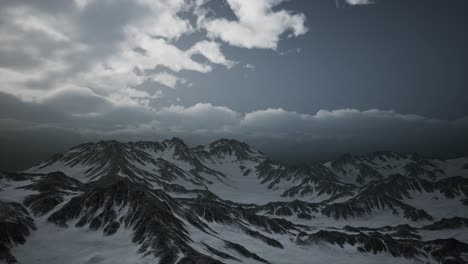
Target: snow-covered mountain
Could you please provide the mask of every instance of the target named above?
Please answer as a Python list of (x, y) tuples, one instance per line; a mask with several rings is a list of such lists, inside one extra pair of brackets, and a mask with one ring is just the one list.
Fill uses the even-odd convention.
[(158, 142), (129, 142), (105, 141), (78, 145), (65, 153), (56, 155), (31, 169), (16, 173), (0, 172), (0, 262), (13, 263), (170, 263), (184, 264), (239, 263), (278, 263), (468, 263), (468, 158), (445, 160), (430, 159), (414, 154), (410, 155), (391, 152), (376, 152), (360, 156), (348, 154), (323, 164), (290, 165), (274, 161), (245, 143), (227, 139), (220, 139), (206, 146), (189, 147), (179, 138)]

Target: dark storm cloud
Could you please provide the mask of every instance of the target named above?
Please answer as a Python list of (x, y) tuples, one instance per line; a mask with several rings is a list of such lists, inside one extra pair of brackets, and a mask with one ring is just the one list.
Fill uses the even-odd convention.
[[(11, 95), (0, 92), (0, 119), (9, 119), (21, 121), (39, 122), (48, 123), (64, 122), (68, 119), (67, 116), (52, 108), (48, 106), (40, 104), (34, 103), (23, 102), (17, 98)], [(8, 128), (8, 126), (2, 126), (3, 129)]]
[[(465, 155), (468, 144), (466, 136), (468, 132), (468, 118), (449, 120), (433, 119), (416, 115), (404, 115), (394, 111), (345, 109), (329, 111), (322, 110), (312, 115), (277, 109), (260, 110), (246, 113), (240, 113), (226, 107), (207, 104), (198, 104), (190, 107), (172, 106), (162, 108), (158, 111), (144, 111), (140, 108), (116, 107), (104, 113), (93, 115), (68, 115), (62, 122), (46, 123), (18, 126), (19, 136), (28, 131), (43, 134), (47, 131), (63, 131), (63, 141), (72, 142), (78, 137), (83, 140), (118, 139), (123, 141), (134, 140), (160, 140), (175, 136), (183, 137), (189, 144), (204, 144), (221, 137), (230, 137), (245, 141), (277, 158), (300, 161), (332, 158), (344, 152), (360, 153), (376, 150), (389, 150), (407, 152), (418, 152), (426, 155), (440, 157), (451, 157), (455, 155)], [(9, 109), (30, 109), (42, 111), (36, 104), (19, 102), (18, 100), (9, 101), (2, 99), (10, 106), (17, 105)], [(4, 122), (22, 118), (15, 110), (11, 113)], [(30, 118), (31, 122), (39, 121)], [(8, 131), (14, 130), (12, 125)]]

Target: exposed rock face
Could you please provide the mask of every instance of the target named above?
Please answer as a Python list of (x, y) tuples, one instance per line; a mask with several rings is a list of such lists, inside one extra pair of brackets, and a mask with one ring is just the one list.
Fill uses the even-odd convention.
[(31, 184), (22, 187), (22, 188), (37, 191), (40, 193), (27, 196), (24, 200), (24, 205), (28, 206), (35, 215), (41, 216), (51, 211), (58, 205), (63, 202), (65, 197), (69, 194), (77, 193), (84, 185), (80, 182), (67, 176), (61, 172), (54, 172), (34, 179)]
[[(0, 173), (0, 260), (9, 263), (21, 260), (25, 251), (15, 252), (16, 248), (31, 247), (25, 252), (35, 252), (35, 243), (41, 239), (36, 237), (30, 242), (29, 237), (45, 228), (58, 232), (73, 230), (79, 234), (95, 234), (102, 239), (120, 240), (125, 234), (137, 248), (136, 258), (150, 257), (155, 263), (169, 264), (270, 263), (303, 263), (318, 254), (331, 263), (346, 249), (356, 262), (373, 257), (394, 257), (396, 262), (402, 259), (433, 263), (467, 263), (467, 237), (460, 235), (455, 238), (445, 235), (458, 230), (468, 233), (468, 212), (466, 208), (468, 197), (468, 170), (458, 162), (433, 160), (419, 156), (380, 151), (361, 156), (345, 155), (336, 160), (322, 164), (289, 165), (273, 161), (247, 144), (229, 139), (220, 139), (206, 146), (189, 147), (180, 139), (175, 138), (161, 142), (130, 142), (104, 141), (79, 145), (64, 154), (59, 154), (26, 172), (18, 173)], [(105, 262), (104, 249), (100, 248), (100, 255), (89, 257), (87, 261)], [(66, 262), (65, 256), (54, 256), (40, 261), (55, 263)], [(328, 245), (328, 249), (317, 245)]]
[(455, 239), (440, 239), (429, 241), (420, 241), (412, 239), (395, 239), (390, 235), (377, 232), (373, 232), (369, 234), (360, 233), (356, 234), (350, 234), (334, 231), (326, 231), (323, 230), (306, 236), (299, 237), (295, 242), (301, 245), (312, 245), (321, 242), (325, 242), (342, 247), (346, 244), (353, 246), (357, 246), (358, 251), (376, 254), (380, 252), (389, 252), (393, 257), (415, 258), (419, 256), (434, 258), (441, 263), (466, 263), (465, 257), (468, 252), (468, 245)]
[(110, 179), (103, 179), (84, 186), (82, 194), (73, 197), (69, 202), (49, 216), (48, 221), (64, 226), (74, 219), (78, 220), (75, 225), (79, 227), (87, 227), (92, 230), (101, 230), (106, 235), (111, 235), (117, 232), (120, 227), (132, 229), (134, 233), (133, 241), (141, 245), (140, 252), (153, 254), (161, 259), (161, 263), (174, 263), (180, 253), (188, 254), (192, 251), (188, 244), (189, 238), (182, 221), (177, 216), (184, 217), (189, 221), (193, 221), (202, 228), (202, 224), (189, 212), (180, 208), (176, 201), (162, 191), (149, 189), (140, 183), (132, 182), (127, 178), (117, 177)]
[(24, 244), (28, 235), (36, 229), (34, 221), (30, 216), (26, 208), (24, 208), (21, 204), (13, 202), (6, 202), (0, 201), (0, 261), (4, 261), (7, 263), (15, 263), (16, 259), (10, 252), (11, 248), (19, 244)]
[(423, 227), (423, 229), (430, 230), (434, 230), (455, 229), (467, 227), (468, 227), (468, 218), (454, 217), (452, 218), (444, 218), (440, 220), (429, 225)]
[(402, 202), (403, 198), (411, 199), (413, 193), (418, 193), (425, 192), (429, 193), (440, 192), (448, 199), (452, 199), (458, 196), (466, 196), (468, 189), (468, 179), (459, 176), (442, 179), (438, 181), (432, 181), (416, 178), (411, 178), (401, 175), (390, 175), (386, 180), (372, 182), (358, 190), (357, 195), (344, 202), (331, 204), (325, 207), (322, 212), (328, 216), (332, 216), (336, 218), (345, 218), (358, 216), (363, 216), (371, 213), (376, 210), (386, 209), (387, 208), (393, 210), (400, 209), (403, 213), (404, 217), (416, 221), (424, 219), (429, 220), (434, 219), (431, 215), (423, 210), (421, 210)]
[(319, 212), (320, 204), (310, 203), (303, 201), (297, 200), (289, 202), (271, 202), (267, 204), (256, 207), (255, 210), (257, 213), (262, 212), (267, 215), (276, 216), (291, 216), (295, 215), (299, 218), (306, 219), (311, 219), (313, 214)]
[(443, 170), (439, 168), (437, 164), (440, 161), (428, 159), (416, 154), (411, 154), (411, 155), (385, 151), (377, 151), (365, 155), (359, 156), (348, 154), (342, 156), (327, 165), (338, 175), (342, 178), (360, 185), (362, 185), (374, 180), (385, 178), (385, 175), (389, 175), (397, 173), (405, 176), (430, 179), (432, 180), (437, 179), (439, 175), (443, 175), (445, 174)]

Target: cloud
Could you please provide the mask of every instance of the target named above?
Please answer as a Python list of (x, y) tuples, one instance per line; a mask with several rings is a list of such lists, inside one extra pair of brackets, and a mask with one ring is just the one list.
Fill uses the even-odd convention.
[[(378, 140), (385, 141), (391, 139), (396, 139), (402, 137), (413, 137), (416, 141), (422, 127), (433, 127), (432, 133), (436, 130), (440, 131), (446, 128), (453, 127), (454, 123), (447, 121), (437, 120), (415, 115), (407, 114), (400, 114), (394, 111), (373, 109), (364, 111), (353, 109), (340, 109), (331, 111), (321, 110), (313, 115), (287, 111), (280, 108), (278, 109), (269, 109), (251, 112), (246, 114), (244, 118), (240, 121), (243, 132), (265, 136), (271, 134), (277, 135), (281, 133), (284, 137), (305, 140), (329, 139), (338, 140), (359, 140), (363, 142)], [(395, 129), (401, 130), (395, 134)]]
[[(25, 33), (42, 35), (43, 36), (57, 42), (68, 42), (71, 40), (67, 34), (66, 30), (70, 28), (70, 24), (69, 26), (64, 19), (59, 16), (49, 16), (42, 14), (35, 14), (33, 10), (24, 6), (19, 6), (21, 7), (6, 9), (3, 14), (7, 13), (7, 15), (10, 19), (9, 24), (12, 26)], [(60, 30), (58, 27), (59, 23), (61, 25)]]
[(351, 5), (363, 5), (374, 4), (375, 2), (371, 0), (345, 0), (346, 2), (347, 3)]
[(186, 0), (160, 0), (156, 1), (152, 0), (137, 0), (136, 2), (150, 9), (152, 15), (143, 17), (141, 20), (136, 23), (127, 25), (124, 31), (129, 31), (144, 32), (153, 37), (162, 37), (168, 39), (176, 39), (185, 34), (192, 33), (193, 29), (190, 21), (179, 16), (178, 14), (188, 10), (188, 5)]
[(225, 18), (212, 18), (206, 14), (209, 12), (201, 7), (199, 11), (199, 26), (203, 28), (208, 32), (208, 36), (214, 39), (218, 38), (234, 46), (245, 48), (255, 48), (276, 49), (281, 36), (286, 32), (291, 36), (299, 36), (304, 34), (308, 31), (305, 25), (305, 16), (302, 14), (293, 14), (285, 10), (273, 11), (273, 8), (284, 1), (281, 0), (260, 0), (254, 1), (232, 0), (227, 0), (227, 2), (237, 18), (234, 22)]
[[(2, 107), (0, 119), (20, 120), (38, 123), (56, 128), (71, 129), (96, 137), (104, 138), (110, 135), (124, 138), (130, 134), (144, 138), (154, 134), (170, 136), (175, 134), (192, 139), (196, 135), (212, 139), (222, 136), (227, 136), (241, 139), (267, 141), (276, 140), (310, 142), (340, 142), (345, 152), (347, 146), (353, 149), (349, 144), (362, 144), (370, 148), (388, 147), (414, 149), (430, 146), (436, 148), (457, 148), (456, 142), (464, 142), (466, 133), (468, 133), (468, 117), (452, 120), (436, 119), (414, 114), (404, 114), (391, 110), (372, 109), (363, 111), (355, 109), (320, 110), (313, 114), (300, 113), (279, 108), (271, 108), (242, 113), (224, 106), (216, 106), (209, 103), (199, 103), (191, 106), (171, 105), (156, 110), (150, 107), (141, 107), (151, 95), (143, 91), (129, 88), (123, 91), (125, 95), (120, 98), (114, 97), (108, 99), (97, 94), (90, 89), (69, 88), (56, 90), (40, 98), (40, 103), (32, 102), (23, 102), (10, 95), (4, 94), (0, 97)], [(132, 98), (127, 103), (127, 98)]]
[(76, 87), (65, 87), (60, 89), (55, 90), (49, 93), (44, 96), (38, 98), (38, 102), (49, 106), (55, 109), (71, 114), (87, 114), (101, 112), (105, 111), (113, 107), (113, 104), (109, 101), (93, 92), (90, 88)]
[[(60, 111), (55, 110), (49, 106), (30, 102), (24, 102), (20, 100), (16, 97), (5, 93), (0, 92), (0, 119), (5, 120), (10, 120), (10, 122), (25, 121), (29, 122), (44, 123), (64, 123), (68, 121), (68, 117)], [(11, 126), (2, 125), (0, 127), (4, 128), (8, 128)]]
[(220, 49), (220, 44), (212, 41), (202, 41), (197, 43), (188, 50), (189, 57), (198, 54), (202, 55), (212, 62), (212, 63), (219, 64), (223, 65), (229, 68), (233, 67), (236, 63), (225, 58), (223, 54)]
[[(195, 140), (206, 140), (226, 136), (268, 145), (275, 141), (302, 143), (283, 146), (294, 146), (294, 150), (315, 148), (316, 154), (331, 149), (338, 151), (357, 151), (369, 148), (389, 148), (414, 151), (431, 149), (435, 152), (450, 149), (462, 149), (467, 147), (468, 118), (444, 120), (380, 109), (363, 110), (353, 109), (321, 110), (314, 114), (300, 113), (279, 108), (270, 108), (242, 113), (228, 107), (202, 103), (187, 106), (160, 104), (161, 98), (174, 91), (161, 90), (161, 85), (174, 89), (183, 84), (190, 85), (193, 74), (208, 74), (216, 68), (228, 70), (238, 64), (249, 71), (256, 67), (228, 56), (229, 45), (242, 48), (276, 49), (283, 38), (300, 36), (306, 33), (305, 15), (282, 9), (283, 0), (227, 0), (228, 7), (233, 11), (234, 19), (211, 13), (204, 0), (129, 0), (109, 1), (87, 0), (63, 1), (18, 1), (0, 2), (0, 78), (0, 118), (1, 128), (60, 129), (93, 138), (146, 138), (179, 136)], [(360, 5), (374, 3), (368, 0), (346, 0), (349, 5)], [(301, 50), (279, 51), (280, 56)], [(277, 151), (285, 151), (286, 147)]]
[(255, 71), (255, 67), (256, 69), (255, 65), (247, 63), (246, 65), (245, 63), (243, 67), (246, 69), (253, 71)]
[(238, 125), (240, 114), (235, 111), (223, 106), (214, 106), (208, 103), (199, 103), (189, 107), (185, 107), (178, 105), (170, 105), (172, 106), (162, 108), (156, 115), (154, 121), (161, 125), (177, 132), (197, 131), (201, 131), (210, 133), (229, 130), (230, 127)]
[[(11, 136), (16, 131), (37, 131), (43, 134), (50, 130), (62, 130), (64, 134), (72, 133), (80, 136), (84, 141), (96, 139), (145, 140), (158, 140), (174, 136), (178, 136), (190, 143), (205, 143), (221, 137), (228, 137), (245, 141), (262, 150), (281, 158), (316, 159), (332, 158), (346, 152), (360, 152), (373, 151), (378, 149), (411, 152), (440, 156), (467, 155), (468, 141), (465, 135), (468, 133), (468, 117), (451, 120), (436, 119), (414, 114), (404, 114), (391, 110), (372, 109), (368, 110), (349, 109), (321, 110), (313, 114), (300, 113), (279, 108), (270, 108), (242, 113), (225, 106), (218, 106), (207, 103), (200, 103), (189, 106), (175, 105), (166, 106), (157, 110), (140, 106), (141, 102), (137, 104), (108, 101), (92, 91), (76, 89), (73, 98), (77, 99), (76, 105), (60, 90), (40, 99), (48, 103), (23, 102), (10, 95), (4, 94), (0, 98), (0, 123), (3, 130), (11, 131)], [(147, 94), (140, 94), (139, 90), (126, 90), (127, 96), (137, 100), (146, 100)], [(70, 104), (70, 111), (57, 111), (64, 108), (60, 104)], [(79, 108), (80, 103), (90, 106), (89, 110)]]
[(159, 72), (161, 73), (154, 74), (151, 78), (152, 81), (162, 84), (167, 87), (174, 89), (175, 89), (178, 83), (182, 83), (182, 84), (186, 83), (186, 80), (182, 78), (180, 78), (176, 76), (166, 72)]
[(301, 48), (297, 48), (295, 49), (290, 49), (282, 51), (280, 51), (277, 53), (281, 56), (290, 55), (288, 54), (297, 53), (301, 53)]
[[(193, 30), (188, 20), (182, 19), (178, 14), (187, 8), (186, 1), (142, 1), (136, 1), (150, 10), (150, 16), (138, 19), (134, 22), (123, 26), (123, 38), (117, 45), (113, 54), (101, 61), (97, 61), (91, 65), (89, 70), (80, 73), (74, 78), (73, 83), (90, 88), (101, 94), (109, 96), (110, 99), (134, 105), (139, 104), (143, 107), (150, 107), (151, 102), (163, 95), (158, 91), (154, 94), (147, 92), (139, 92), (147, 94), (145, 99), (141, 98), (136, 101), (134, 97), (128, 96), (128, 90), (134, 90), (148, 81), (159, 83), (174, 89), (178, 83), (185, 83), (186, 79), (176, 75), (182, 71), (192, 71), (202, 73), (207, 73), (211, 71), (214, 64), (222, 65), (230, 68), (234, 63), (225, 58), (218, 43), (204, 40), (197, 42), (188, 49), (182, 49), (176, 46), (173, 41), (183, 35), (191, 33)], [(155, 68), (161, 66), (167, 68), (176, 74), (170, 74), (166, 72), (151, 73)], [(206, 58), (207, 62), (199, 62), (194, 59), (194, 55), (200, 55)]]
[(217, 106), (207, 103), (199, 103), (192, 106), (171, 105), (156, 111), (146, 112), (146, 119), (138, 124), (134, 122), (128, 126), (122, 125), (119, 130), (112, 130), (104, 127), (86, 131), (98, 135), (105, 135), (109, 133), (122, 136), (130, 130), (134, 133), (143, 136), (157, 132), (163, 135), (179, 134), (184, 137), (192, 137), (202, 132), (204, 137), (213, 139), (222, 136), (229, 136), (242, 139), (257, 140), (279, 140), (309, 142), (324, 141), (340, 142), (345, 146), (351, 142), (359, 142), (373, 148), (389, 146), (400, 148), (414, 146), (421, 147), (429, 142), (434, 145), (444, 142), (463, 141), (463, 134), (468, 131), (468, 117), (455, 120), (440, 120), (412, 114), (402, 114), (392, 110), (386, 110), (372, 109), (363, 111), (355, 109), (321, 110), (313, 114), (307, 114), (290, 111), (280, 108), (272, 108), (244, 113), (241, 113), (224, 106)]
[(221, 137), (230, 137), (246, 141), (261, 149), (283, 158), (314, 159), (332, 158), (346, 152), (366, 152), (380, 149), (407, 152), (417, 152), (427, 155), (441, 156), (446, 155), (468, 155), (466, 149), (468, 142), (465, 135), (468, 131), (468, 117), (452, 120), (435, 119), (413, 114), (402, 114), (392, 110), (385, 110), (373, 109), (363, 111), (355, 109), (321, 110), (313, 114), (299, 113), (278, 108), (273, 108), (245, 113), (240, 113), (226, 107), (214, 106), (210, 104), (198, 104), (191, 107), (173, 106), (157, 113), (153, 120), (153, 124), (157, 124), (157, 131), (147, 127), (134, 127), (133, 132), (138, 131), (143, 135), (157, 132), (161, 135), (177, 135), (196, 142), (212, 140)]
[[(211, 72), (214, 67), (221, 66), (229, 69), (237, 63), (226, 57), (220, 43), (209, 38), (189, 18), (193, 13), (197, 2), (190, 0), (131, 0), (111, 1), (79, 0), (68, 2), (53, 0), (47, 2), (25, 1), (2, 1), (0, 12), (0, 80), (2, 84), (1, 91), (14, 95), (25, 101), (38, 103), (59, 105), (57, 101), (42, 99), (55, 96), (60, 89), (62, 101), (68, 91), (70, 96), (74, 96), (78, 88), (95, 94), (94, 99), (102, 98), (115, 104), (139, 105), (143, 108), (148, 108), (163, 95), (161, 91), (140, 89), (146, 83), (155, 82), (171, 88), (187, 82), (182, 72), (195, 72), (203, 74)], [(180, 45), (180, 37), (193, 34), (200, 36), (199, 40), (187, 45)], [(154, 70), (159, 67), (171, 70), (170, 74), (166, 71)], [(86, 110), (74, 108), (75, 112)]]

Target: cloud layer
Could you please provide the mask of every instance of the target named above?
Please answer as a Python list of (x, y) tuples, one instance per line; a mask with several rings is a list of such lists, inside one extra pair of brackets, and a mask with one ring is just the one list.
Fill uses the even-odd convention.
[[(103, 112), (90, 115), (72, 115), (55, 112), (47, 106), (34, 103), (25, 103), (4, 94), (1, 102), (9, 102), (2, 105), (0, 120), (1, 126), (9, 130), (38, 131), (46, 129), (59, 129), (65, 132), (72, 132), (89, 139), (156, 140), (177, 136), (194, 143), (205, 143), (221, 137), (229, 137), (247, 141), (258, 147), (280, 155), (292, 151), (303, 158), (323, 158), (347, 152), (362, 152), (383, 149), (408, 152), (419, 152), (434, 155), (441, 155), (457, 153), (465, 153), (468, 142), (465, 136), (468, 132), (468, 117), (455, 120), (440, 120), (417, 115), (399, 113), (392, 110), (382, 110), (374, 109), (362, 111), (355, 109), (321, 110), (313, 114), (304, 114), (277, 108), (272, 108), (244, 113), (239, 112), (224, 106), (217, 106), (207, 103), (200, 103), (187, 107), (179, 105), (170, 105), (156, 111), (129, 106), (115, 107)], [(32, 112), (47, 113), (49, 119), (45, 120)], [(103, 102), (94, 107), (106, 108), (107, 102)]]
[[(453, 120), (443, 120), (379, 109), (363, 110), (353, 109), (321, 110), (315, 113), (301, 113), (280, 108), (270, 108), (244, 112), (224, 106), (201, 102), (190, 105), (164, 103), (165, 94), (184, 86), (191, 87), (193, 80), (189, 77), (240, 67), (252, 74), (259, 72), (260, 68), (232, 56), (227, 50), (234, 49), (248, 50), (265, 49), (285, 55), (293, 51), (300, 52), (300, 48), (281, 52), (277, 50), (282, 40), (308, 34), (305, 14), (284, 9), (282, 3), (287, 0), (228, 0), (222, 1), (200, 0), (86, 0), (65, 1), (59, 0), (37, 1), (18, 0), (0, 2), (0, 113), (0, 133), (9, 133), (9, 139), (34, 138), (45, 142), (50, 136), (86, 139), (162, 139), (176, 135), (201, 144), (220, 137), (230, 137), (248, 141), (260, 148), (289, 155), (288, 150), (316, 157), (323, 157), (328, 152), (332, 154), (380, 149), (434, 153), (456, 152), (465, 153), (467, 148), (468, 118)], [(232, 16), (213, 11), (215, 6), (224, 3)], [(350, 5), (361, 5), (373, 3), (367, 0), (345, 0)]]
[[(231, 22), (221, 17), (212, 18), (208, 13), (212, 6), (223, 4), (223, 1), (179, 0), (118, 0), (108, 1), (86, 0), (65, 1), (53, 0), (42, 2), (21, 0), (17, 1), (5, 1), (0, 4), (0, 32), (2, 36), (0, 43), (0, 71), (1, 91), (14, 95), (24, 101), (65, 106), (71, 97), (78, 96), (80, 101), (89, 100), (91, 108), (81, 107), (75, 102), (65, 111), (77, 114), (89, 114), (106, 110), (108, 108), (98, 109), (94, 106), (99, 100), (115, 106), (129, 106), (150, 109), (155, 107), (167, 88), (175, 89), (180, 86), (191, 85), (191, 81), (181, 76), (181, 72), (209, 73), (216, 67), (233, 68), (236, 64), (236, 60), (227, 58), (223, 51), (223, 44), (247, 48), (275, 49), (282, 38), (297, 36), (306, 32), (304, 15), (285, 10), (273, 11), (271, 9), (284, 1), (242, 1), (230, 0), (226, 2), (236, 15), (236, 19)], [(192, 41), (181, 41), (186, 36), (192, 36)]]
[(305, 26), (305, 16), (302, 14), (292, 14), (284, 10), (276, 11), (271, 11), (274, 7), (284, 1), (278, 0), (260, 0), (254, 1), (232, 0), (226, 0), (238, 19), (233, 21), (223, 18), (218, 18), (212, 19), (206, 17), (206, 13), (202, 10), (199, 17), (199, 25), (203, 28), (207, 30), (209, 38), (218, 38), (234, 46), (246, 48), (263, 48), (276, 49), (281, 36), (286, 33), (290, 36), (297, 36), (305, 34), (308, 30)]

